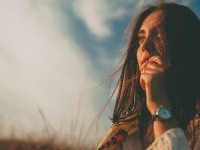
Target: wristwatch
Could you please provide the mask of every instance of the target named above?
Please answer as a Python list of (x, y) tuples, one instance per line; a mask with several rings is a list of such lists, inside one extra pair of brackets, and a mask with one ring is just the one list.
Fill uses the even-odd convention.
[(171, 107), (163, 106), (162, 105), (160, 106), (159, 107), (156, 111), (155, 114), (152, 115), (152, 121), (158, 120), (162, 121), (166, 121), (172, 118), (173, 117), (172, 108)]

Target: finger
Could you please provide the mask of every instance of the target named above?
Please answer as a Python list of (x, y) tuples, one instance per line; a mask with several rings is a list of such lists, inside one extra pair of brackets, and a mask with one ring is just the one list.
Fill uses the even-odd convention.
[(147, 68), (156, 69), (157, 69), (163, 72), (164, 71), (168, 68), (168, 64), (162, 60), (160, 56), (153, 56), (152, 59), (151, 57), (145, 67)]
[(143, 70), (149, 68), (155, 69), (160, 66), (159, 65), (159, 64), (153, 61), (148, 61), (146, 62), (142, 65), (141, 70)]
[(144, 69), (141, 71), (141, 75), (150, 75), (155, 74), (161, 72), (158, 70), (153, 69), (147, 68), (149, 69)]
[(165, 70), (166, 69), (162, 66), (154, 62), (150, 62), (152, 63), (148, 63), (145, 67), (141, 68), (141, 73), (143, 73), (147, 71), (148, 70), (150, 70), (154, 72), (164, 72)]
[(164, 63), (161, 57), (159, 56), (152, 56), (149, 60), (149, 62), (154, 62), (160, 65), (163, 65)]
[(155, 73), (155, 70), (151, 69), (146, 69), (146, 71), (142, 73), (141, 72), (140, 79), (140, 84), (143, 90), (146, 91), (146, 83), (149, 82), (150, 79), (151, 81), (152, 75), (153, 74)]
[(161, 72), (164, 72), (166, 70), (167, 66), (162, 60), (160, 56), (152, 56), (151, 58), (142, 65), (140, 71), (143, 72), (147, 69), (150, 68), (148, 69), (153, 69), (157, 70)]
[(159, 76), (160, 78), (161, 76), (159, 75), (162, 75), (162, 72), (158, 70), (147, 68), (149, 69), (144, 69), (142, 73), (141, 71), (140, 80), (140, 84), (143, 90), (146, 91), (146, 83), (151, 83), (153, 79), (153, 78), (157, 80)]
[(147, 67), (152, 64), (155, 64), (155, 65), (152, 65), (156, 67), (156, 65), (157, 63), (159, 65), (163, 65), (163, 62), (160, 56), (152, 56), (151, 58), (142, 65), (141, 69), (143, 69)]
[(146, 68), (142, 70), (141, 71), (141, 75), (144, 74), (144, 75), (148, 75), (149, 73), (149, 75), (160, 74), (164, 74), (165, 72), (165, 68), (159, 67), (155, 69), (153, 68)]
[(146, 68), (154, 69), (158, 69), (162, 66), (161, 65), (155, 62), (149, 62), (146, 66)]

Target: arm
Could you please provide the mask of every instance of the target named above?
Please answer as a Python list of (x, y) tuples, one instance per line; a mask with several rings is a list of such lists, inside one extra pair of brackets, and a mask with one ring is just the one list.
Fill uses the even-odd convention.
[[(166, 94), (165, 79), (165, 70), (166, 70), (168, 66), (163, 62), (159, 56), (154, 56), (141, 68), (141, 72), (140, 81), (141, 86), (146, 93), (146, 101), (147, 107), (149, 111), (152, 115), (155, 114), (156, 110), (160, 107), (160, 105), (166, 106), (170, 106), (170, 104), (167, 93)], [(171, 119), (166, 122), (164, 122), (157, 120), (153, 122), (154, 132), (155, 139), (159, 138), (164, 132), (172, 128), (174, 128), (178, 127), (178, 124), (176, 118), (172, 118), (174, 119)]]
[[(141, 86), (146, 93), (146, 104), (149, 111), (152, 115), (155, 114), (156, 110), (160, 107), (160, 105), (166, 106), (170, 106), (170, 102), (166, 91), (165, 82), (165, 70), (166, 70), (168, 66), (166, 66), (159, 56), (153, 56), (143, 67), (140, 71), (141, 71), (140, 82)], [(171, 119), (166, 121), (156, 120), (153, 123), (153, 125), (155, 140), (152, 145), (147, 149), (150, 150), (157, 150), (161, 149), (165, 150), (187, 150), (189, 149), (189, 145), (183, 132), (179, 127), (178, 129), (178, 123), (175, 117), (171, 118)]]

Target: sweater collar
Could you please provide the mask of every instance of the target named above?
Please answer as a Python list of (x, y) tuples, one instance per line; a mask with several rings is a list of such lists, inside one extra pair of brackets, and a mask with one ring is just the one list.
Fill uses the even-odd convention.
[[(102, 150), (107, 149), (105, 150), (110, 150), (114, 149), (114, 146), (121, 141), (127, 137), (135, 133), (138, 129), (138, 119), (135, 120), (130, 122), (123, 122), (113, 123), (110, 129), (107, 133), (106, 135), (100, 143), (97, 148), (97, 150)], [(128, 116), (131, 118), (132, 117), (136, 117), (136, 116), (134, 113), (132, 116)]]

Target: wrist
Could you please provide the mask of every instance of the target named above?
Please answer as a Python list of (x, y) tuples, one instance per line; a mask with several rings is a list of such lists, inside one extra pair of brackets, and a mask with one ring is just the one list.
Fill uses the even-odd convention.
[(175, 117), (173, 116), (173, 112), (171, 107), (167, 106), (161, 106), (163, 105), (159, 106), (155, 112), (152, 116), (153, 125), (154, 129), (154, 134), (156, 139), (157, 138), (160, 136), (166, 131), (172, 128), (178, 127), (178, 124)]
[(178, 127), (178, 123), (175, 117), (173, 117), (169, 120), (164, 122), (162, 121), (154, 121), (153, 123), (154, 133), (155, 139), (159, 138), (162, 134), (168, 130), (173, 128), (177, 128)]
[(147, 104), (147, 107), (151, 115), (154, 115), (157, 110), (160, 106), (164, 106), (170, 108), (171, 106), (169, 102), (167, 101), (163, 101), (161, 102), (157, 103), (159, 102), (152, 102), (149, 104)]
[(152, 90), (147, 89), (146, 94), (146, 101), (147, 107), (149, 111), (151, 114), (151, 115), (155, 113), (155, 112), (161, 105), (164, 106), (170, 107), (170, 103), (167, 95), (165, 91), (161, 90), (162, 92), (159, 91), (157, 92), (156, 93), (151, 91)]
[(152, 116), (152, 121), (156, 121), (157, 120), (165, 122), (165, 121), (169, 121), (173, 116), (173, 112), (171, 107), (167, 106), (160, 105), (157, 109)]

